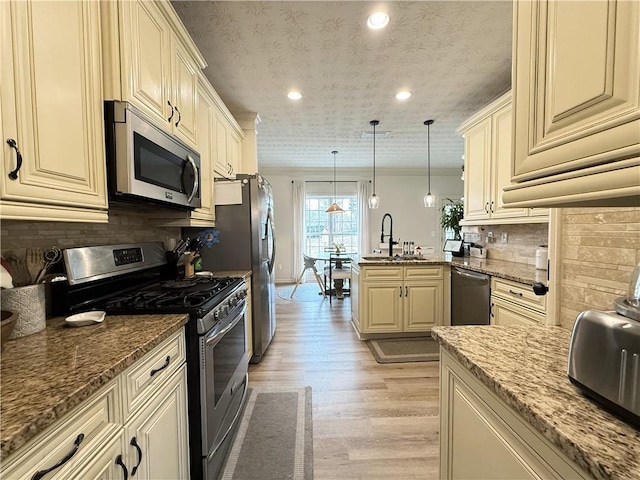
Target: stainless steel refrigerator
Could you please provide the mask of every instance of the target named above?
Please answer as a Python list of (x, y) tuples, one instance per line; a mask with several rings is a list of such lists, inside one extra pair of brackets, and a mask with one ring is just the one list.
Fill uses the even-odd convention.
[(276, 331), (274, 266), (275, 252), (275, 234), (273, 220), (274, 215), (272, 189), (266, 179), (257, 175), (237, 175), (236, 180), (216, 179), (214, 189), (216, 193), (215, 228), (219, 232), (218, 237), (219, 242), (201, 250), (203, 270), (219, 271), (230, 270), (251, 270), (253, 345), (252, 363), (260, 363)]

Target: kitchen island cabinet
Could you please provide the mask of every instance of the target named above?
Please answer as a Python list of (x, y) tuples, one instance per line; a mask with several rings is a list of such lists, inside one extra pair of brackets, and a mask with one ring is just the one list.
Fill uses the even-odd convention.
[(512, 185), (505, 188), (504, 201), (510, 207), (607, 206), (640, 205), (640, 59), (640, 4), (636, 1), (567, 2), (555, 0), (551, 1), (514, 2), (513, 96), (514, 118), (514, 148)]
[(352, 262), (352, 290), (355, 286), (356, 295), (351, 297), (352, 307), (352, 321), (361, 339), (392, 335), (396, 336), (425, 333), (435, 326), (449, 323), (448, 266), (445, 264), (405, 264), (401, 262), (389, 262), (385, 265), (371, 265), (356, 262)]
[(124, 478), (135, 466), (141, 478), (158, 478), (169, 474), (174, 478), (188, 478), (189, 470), (187, 424), (185, 349), (183, 328), (187, 315), (143, 315), (139, 316), (108, 316), (102, 324), (73, 329), (66, 326), (63, 319), (54, 319), (46, 329), (39, 333), (9, 341), (3, 350), (1, 383), (2, 391), (2, 478), (31, 478), (36, 471), (49, 469), (71, 454), (70, 458), (43, 478)]
[(68, 2), (17, 1), (0, 3), (0, 85), (0, 136), (2, 140), (2, 165), (0, 169), (0, 217), (4, 220), (38, 220), (107, 223), (107, 197), (101, 63), (99, 2), (77, 0)]
[(475, 478), (614, 479), (623, 480), (637, 479), (640, 472), (639, 431), (610, 414), (580, 392), (568, 379), (566, 369), (571, 331), (557, 327), (515, 326), (464, 326), (460, 327), (434, 327), (431, 334), (441, 345), (440, 384), (441, 397), (440, 414), (440, 479)]

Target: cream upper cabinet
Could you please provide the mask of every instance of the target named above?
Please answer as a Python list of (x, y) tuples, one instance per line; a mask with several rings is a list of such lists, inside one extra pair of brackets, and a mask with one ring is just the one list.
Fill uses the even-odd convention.
[(107, 214), (103, 106), (101, 83), (100, 17), (99, 4), (91, 1), (45, 2), (0, 2), (0, 85), (0, 101), (2, 152), (0, 191), (1, 200), (0, 215), (3, 220), (12, 219), (107, 222)]
[(465, 140), (465, 164), (464, 205), (465, 209), (463, 225), (474, 225), (520, 223), (536, 223), (549, 221), (547, 209), (505, 208), (503, 201), (503, 191), (511, 182), (512, 136), (512, 115), (511, 92), (508, 92), (464, 122), (458, 129), (458, 133), (463, 135)]
[(102, 33), (105, 68), (104, 90), (106, 99), (129, 101), (144, 112), (159, 126), (176, 135), (192, 147), (197, 148), (197, 129), (198, 73), (206, 64), (169, 2), (137, 1), (101, 2), (103, 18)]
[(570, 2), (556, 1), (514, 2), (514, 132), (513, 185), (507, 189), (504, 198), (508, 204), (516, 206), (593, 206), (640, 205), (640, 21), (640, 3), (636, 1), (594, 1)]
[(245, 137), (244, 133), (233, 116), (224, 105), (220, 100), (216, 114), (216, 151), (214, 169), (216, 177), (234, 178), (236, 174), (242, 171), (242, 143)]

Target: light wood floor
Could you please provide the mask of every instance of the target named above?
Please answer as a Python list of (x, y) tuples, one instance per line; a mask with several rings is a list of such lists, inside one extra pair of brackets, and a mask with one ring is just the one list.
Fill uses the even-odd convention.
[(250, 385), (311, 386), (313, 403), (314, 479), (438, 479), (439, 429), (438, 404), (438, 362), (421, 362), (381, 365), (374, 360), (365, 342), (359, 341), (350, 323), (350, 299), (316, 302), (290, 302), (276, 297), (277, 330), (274, 338), (262, 362), (249, 368)]

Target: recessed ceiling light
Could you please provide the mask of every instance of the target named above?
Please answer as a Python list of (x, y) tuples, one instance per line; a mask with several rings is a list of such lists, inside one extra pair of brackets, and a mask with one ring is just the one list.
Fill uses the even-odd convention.
[(302, 98), (302, 94), (300, 92), (294, 91), (290, 91), (287, 95), (288, 98), (292, 100), (298, 100)]
[(401, 100), (405, 100), (411, 97), (412, 93), (409, 91), (399, 91), (395, 96), (396, 99)]
[(376, 12), (368, 17), (367, 22), (367, 26), (371, 29), (379, 29), (383, 28), (388, 25), (389, 21), (389, 16), (384, 12)]

